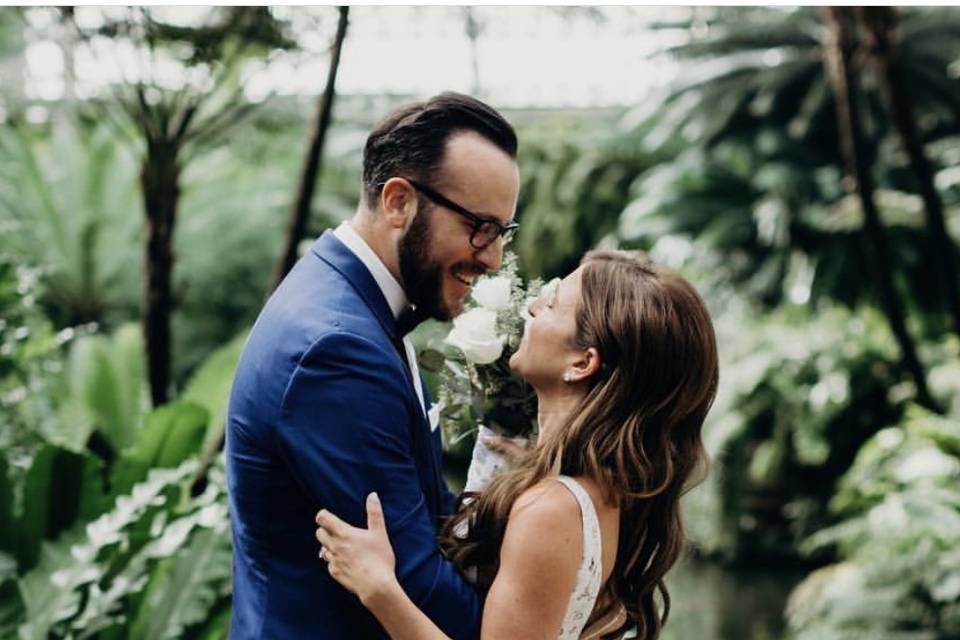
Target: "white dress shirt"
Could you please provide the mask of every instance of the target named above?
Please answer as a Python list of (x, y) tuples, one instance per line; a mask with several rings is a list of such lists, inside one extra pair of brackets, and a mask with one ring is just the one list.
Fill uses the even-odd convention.
[[(367, 268), (375, 280), (386, 300), (395, 319), (410, 303), (403, 289), (382, 261), (358, 233), (352, 227), (348, 222), (344, 222), (335, 229), (334, 234), (346, 247), (350, 249)], [(412, 343), (408, 337), (404, 336), (402, 341), (412, 376), (415, 391), (423, 412), (427, 416), (421, 381), (415, 350)], [(431, 419), (431, 429), (434, 426)]]

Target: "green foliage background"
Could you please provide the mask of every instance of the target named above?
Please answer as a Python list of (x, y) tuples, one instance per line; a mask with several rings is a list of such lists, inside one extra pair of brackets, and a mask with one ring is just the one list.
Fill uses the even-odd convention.
[[(876, 268), (864, 254), (863, 215), (845, 180), (832, 92), (823, 72), (824, 31), (816, 10), (753, 7), (695, 11), (689, 21), (653, 26), (687, 36), (667, 53), (687, 65), (673, 92), (654, 104), (599, 112), (509, 112), (521, 139), (521, 231), (515, 246), (523, 277), (549, 279), (572, 270), (583, 253), (596, 246), (638, 247), (685, 274), (705, 296), (713, 314), (721, 349), (721, 390), (703, 434), (712, 458), (711, 473), (684, 503), (695, 568), (676, 577), (678, 612), (665, 631), (670, 638), (705, 637), (685, 599), (716, 579), (717, 566), (745, 572), (761, 567), (803, 577), (784, 610), (753, 612), (756, 623), (725, 630), (723, 621), (708, 624), (717, 638), (901, 638), (937, 640), (960, 637), (960, 336), (953, 332), (938, 282), (957, 275), (938, 271), (911, 166), (889, 117), (878, 75), (863, 61), (864, 116), (878, 207), (893, 259), (889, 265), (938, 410), (920, 407), (877, 293)], [(185, 163), (174, 253), (174, 403), (150, 408), (140, 323), (142, 208), (137, 145), (87, 103), (46, 105), (50, 118), (38, 123), (25, 117), (28, 103), (4, 82), (0, 90), (0, 490), (0, 637), (223, 638), (230, 612), (229, 520), (219, 445), (232, 375), (246, 335), (264, 300), (280, 248), (313, 104), (297, 98), (270, 98), (230, 135)], [(954, 250), (960, 234), (960, 85), (960, 11), (940, 8), (901, 11), (900, 49)], [(375, 120), (403, 95), (378, 101), (340, 95), (307, 237), (349, 218), (357, 203), (362, 141)], [(17, 56), (25, 45), (23, 11), (0, 10), (0, 56)], [(428, 323), (413, 336), (421, 348), (435, 345), (446, 327)], [(451, 479), (462, 471), (470, 441), (447, 451)], [(732, 609), (752, 599), (728, 597), (719, 606)], [(779, 607), (762, 596), (751, 607)]]

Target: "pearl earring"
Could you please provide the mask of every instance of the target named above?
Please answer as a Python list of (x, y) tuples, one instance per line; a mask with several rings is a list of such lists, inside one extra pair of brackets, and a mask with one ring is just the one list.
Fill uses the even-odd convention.
[(564, 382), (570, 382), (572, 381), (572, 377), (570, 373), (569, 372), (563, 374), (562, 378)]

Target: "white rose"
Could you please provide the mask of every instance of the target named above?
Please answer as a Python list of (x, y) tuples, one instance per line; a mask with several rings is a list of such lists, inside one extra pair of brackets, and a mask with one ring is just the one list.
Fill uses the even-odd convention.
[(496, 312), (483, 308), (476, 308), (462, 314), (453, 320), (454, 326), (446, 338), (445, 342), (461, 350), (468, 361), (481, 365), (492, 363), (500, 357), (504, 344), (504, 337), (496, 334)]
[(480, 279), (474, 286), (472, 294), (473, 299), (484, 308), (494, 311), (498, 311), (508, 308), (510, 304), (511, 283), (509, 278), (505, 276), (499, 276), (497, 277)]

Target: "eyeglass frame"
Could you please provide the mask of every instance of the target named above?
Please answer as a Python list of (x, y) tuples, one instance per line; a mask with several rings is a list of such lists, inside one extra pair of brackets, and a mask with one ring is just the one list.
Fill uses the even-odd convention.
[[(472, 223), (473, 227), (470, 239), (471, 246), (478, 250), (486, 249), (498, 239), (502, 237), (504, 245), (508, 244), (516, 234), (519, 224), (512, 221), (505, 225), (500, 223), (496, 220), (480, 216), (460, 205), (428, 186), (409, 178), (404, 178), (416, 190), (435, 203), (463, 217)], [(494, 225), (498, 232), (485, 244), (478, 246), (475, 240), (481, 228), (485, 224)]]

